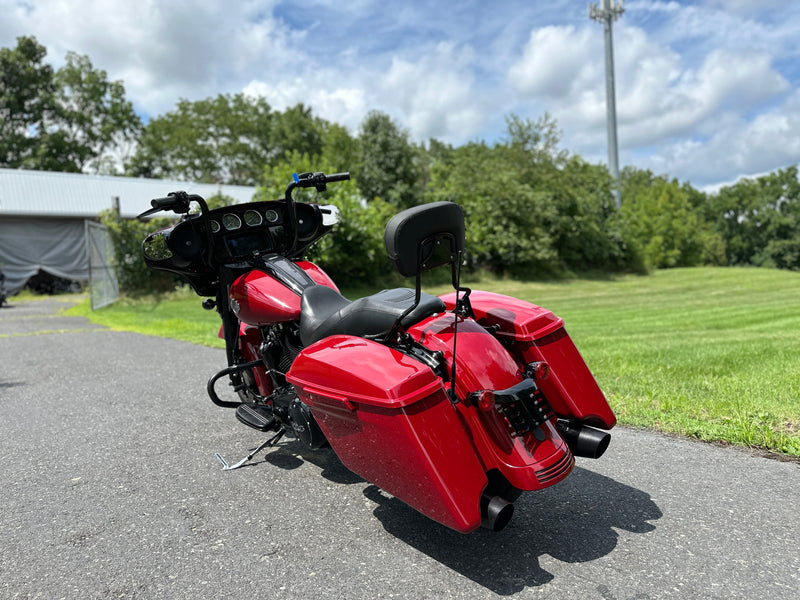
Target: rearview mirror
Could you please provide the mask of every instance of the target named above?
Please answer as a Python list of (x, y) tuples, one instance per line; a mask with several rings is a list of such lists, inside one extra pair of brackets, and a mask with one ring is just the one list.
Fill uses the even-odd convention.
[(320, 205), (320, 209), (322, 216), (322, 225), (326, 227), (334, 225), (340, 222), (340, 212), (338, 208), (334, 205)]

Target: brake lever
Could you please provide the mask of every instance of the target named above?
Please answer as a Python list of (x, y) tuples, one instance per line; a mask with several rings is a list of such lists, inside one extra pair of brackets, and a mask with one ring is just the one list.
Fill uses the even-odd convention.
[(144, 218), (161, 211), (162, 210), (164, 210), (160, 208), (152, 208), (143, 212), (136, 217), (138, 221), (142, 221), (146, 220)]

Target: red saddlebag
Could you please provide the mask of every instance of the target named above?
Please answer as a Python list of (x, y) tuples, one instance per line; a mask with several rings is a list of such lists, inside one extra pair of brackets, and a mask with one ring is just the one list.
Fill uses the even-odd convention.
[(308, 405), (337, 455), (346, 467), (433, 519), (457, 531), (468, 532), (480, 526), (480, 496), (487, 483), (487, 478), (456, 410), (446, 396), (441, 379), (422, 363), (382, 344), (351, 336), (335, 335), (313, 344), (299, 354), (286, 377)]
[[(477, 321), (484, 326), (498, 325), (497, 337), (505, 342), (515, 356), (523, 363), (542, 361), (548, 363), (551, 369), (548, 379), (536, 382), (557, 414), (566, 418), (575, 418), (588, 425), (609, 429), (617, 422), (605, 398), (585, 362), (564, 328), (563, 320), (545, 308), (508, 296), (484, 291), (473, 291), (469, 296)], [(449, 311), (455, 306), (455, 293), (442, 296)]]

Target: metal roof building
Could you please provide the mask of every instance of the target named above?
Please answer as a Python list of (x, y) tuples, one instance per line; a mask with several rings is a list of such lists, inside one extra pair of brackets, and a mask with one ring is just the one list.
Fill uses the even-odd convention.
[(191, 182), (8, 169), (0, 169), (0, 271), (4, 273), (7, 292), (13, 294), (23, 287), (29, 278), (41, 271), (69, 280), (86, 281), (90, 278), (92, 247), (90, 232), (101, 228), (96, 222), (101, 212), (113, 208), (112, 198), (118, 198), (120, 215), (124, 218), (132, 218), (150, 208), (150, 200), (181, 190), (208, 198), (219, 193), (232, 198), (237, 203), (252, 201), (257, 188), (252, 187), (195, 183)]
[(243, 186), (205, 184), (173, 180), (163, 180), (55, 172), (21, 170), (0, 168), (0, 220), (5, 216), (26, 216), (88, 218), (96, 218), (101, 211), (112, 208), (112, 197), (119, 197), (121, 216), (131, 218), (150, 208), (149, 199), (166, 196), (170, 192), (181, 190), (207, 198), (220, 193), (232, 198), (238, 203), (252, 201), (256, 188)]

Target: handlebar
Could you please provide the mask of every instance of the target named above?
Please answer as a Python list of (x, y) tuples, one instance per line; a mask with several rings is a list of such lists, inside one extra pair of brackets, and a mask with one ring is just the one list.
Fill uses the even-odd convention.
[[(317, 191), (325, 191), (327, 183), (349, 180), (350, 176), (349, 172), (338, 173), (330, 175), (326, 175), (322, 172), (308, 173), (293, 174), (293, 180), (294, 186), (288, 185), (293, 188), (298, 187), (303, 188), (316, 187)], [(287, 195), (292, 191), (287, 187)]]
[[(185, 214), (189, 212), (191, 202), (197, 202), (200, 206), (200, 216), (204, 225), (207, 248), (207, 257), (208, 265), (213, 268), (213, 251), (213, 241), (211, 233), (209, 210), (207, 203), (201, 196), (183, 191), (171, 192), (167, 197), (152, 199), (150, 203), (152, 208), (138, 215), (137, 219), (143, 220), (143, 218), (161, 211), (171, 211), (177, 214)], [(293, 174), (293, 180), (287, 187), (285, 191), (285, 200), (288, 212), (288, 219), (291, 230), (291, 244), (287, 250), (286, 255), (291, 257), (297, 247), (298, 237), (298, 226), (294, 200), (291, 195), (295, 188), (306, 188), (315, 187), (319, 192), (326, 191), (328, 183), (350, 180), (349, 172), (336, 173), (330, 175), (320, 172), (308, 172), (299, 174)]]
[(343, 172), (341, 173), (331, 174), (326, 177), (328, 183), (342, 181), (350, 180), (350, 172)]
[(295, 209), (295, 202), (291, 194), (295, 188), (306, 188), (315, 187), (318, 192), (326, 191), (328, 183), (350, 180), (350, 172), (337, 173), (329, 175), (321, 172), (305, 172), (307, 173), (293, 174), (293, 181), (289, 183), (285, 191), (285, 200), (287, 207), (292, 229), (292, 243), (287, 253), (289, 257), (297, 247), (298, 235), (297, 219)]
[(205, 201), (201, 196), (194, 194), (191, 195), (184, 191), (171, 192), (167, 197), (152, 199), (150, 203), (152, 208), (138, 215), (137, 219), (142, 219), (145, 217), (160, 211), (171, 211), (177, 214), (188, 214), (191, 202), (197, 202), (201, 208), (201, 214), (206, 215), (208, 212), (208, 207)]

